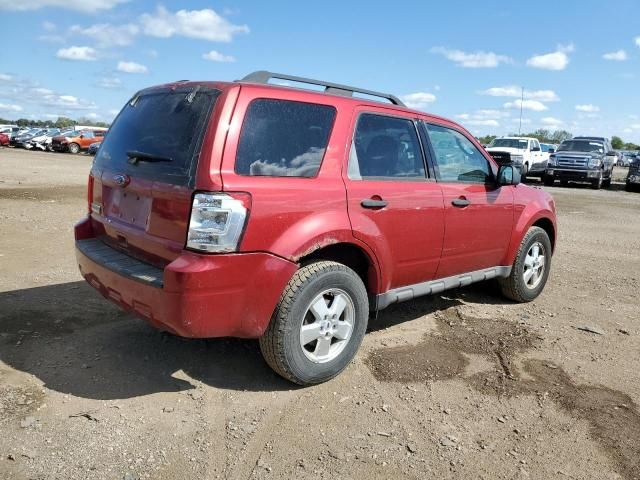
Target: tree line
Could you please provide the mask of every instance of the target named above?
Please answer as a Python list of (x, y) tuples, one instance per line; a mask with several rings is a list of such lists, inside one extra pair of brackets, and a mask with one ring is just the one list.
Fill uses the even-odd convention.
[[(558, 144), (565, 140), (573, 138), (573, 134), (565, 130), (558, 130), (552, 131), (545, 129), (538, 129), (536, 131), (519, 135), (515, 134), (511, 134), (508, 136), (514, 136), (529, 137), (538, 139), (541, 143)], [(619, 136), (612, 136), (611, 143), (614, 150), (640, 150), (640, 146), (631, 142), (624, 142)], [(498, 136), (492, 135), (488, 135), (477, 138), (480, 143), (484, 145), (490, 144)]]
[(0, 124), (11, 124), (23, 127), (59, 128), (64, 128), (73, 127), (76, 125), (82, 125), (109, 128), (110, 124), (103, 122), (96, 122), (84, 117), (82, 117), (76, 120), (69, 118), (60, 116), (55, 121), (51, 120), (31, 120), (23, 118), (16, 120), (11, 120), (0, 118)]

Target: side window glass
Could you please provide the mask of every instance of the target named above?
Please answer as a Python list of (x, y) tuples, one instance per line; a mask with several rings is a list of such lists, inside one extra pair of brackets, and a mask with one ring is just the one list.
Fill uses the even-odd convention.
[(471, 141), (462, 134), (452, 129), (430, 124), (426, 125), (435, 156), (435, 161), (437, 168), (439, 180), (445, 182), (458, 182), (487, 184), (492, 180), (492, 173), (488, 161), (480, 152)]
[(247, 110), (240, 135), (235, 167), (236, 174), (252, 176), (299, 177), (313, 177), (317, 175), (327, 146), (336, 114), (335, 108), (331, 106), (274, 99), (257, 99), (252, 101)]
[(384, 180), (421, 179), (426, 178), (425, 165), (415, 125), (412, 120), (373, 114), (363, 114), (359, 117), (350, 153), (348, 175), (351, 180), (374, 179)]

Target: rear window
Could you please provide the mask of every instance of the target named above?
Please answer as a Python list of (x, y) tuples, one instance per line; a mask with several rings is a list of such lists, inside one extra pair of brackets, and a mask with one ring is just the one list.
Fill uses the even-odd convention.
[(133, 98), (121, 111), (105, 136), (95, 160), (95, 167), (106, 168), (133, 176), (172, 184), (185, 185), (192, 184), (204, 134), (211, 111), (220, 92), (203, 86), (168, 89), (156, 89), (141, 93)]
[(235, 168), (235, 172), (241, 175), (256, 176), (297, 177), (314, 177), (318, 173), (327, 145), (336, 114), (336, 109), (330, 106), (291, 101), (270, 99), (259, 99), (253, 101), (247, 109), (240, 136)]

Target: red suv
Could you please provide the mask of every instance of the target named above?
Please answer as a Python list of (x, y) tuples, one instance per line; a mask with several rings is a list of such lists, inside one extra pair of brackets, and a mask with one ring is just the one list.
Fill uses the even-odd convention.
[[(394, 303), (496, 277), (506, 297), (524, 303), (540, 295), (549, 274), (556, 235), (555, 203), (545, 191), (520, 184), (519, 171), (511, 165), (498, 166), (468, 131), (450, 120), (408, 109), (394, 96), (332, 83), (258, 71), (238, 82), (180, 82), (149, 88), (136, 93), (117, 116), (94, 160), (88, 184), (88, 216), (75, 226), (77, 260), (83, 277), (104, 296), (159, 328), (186, 337), (257, 337), (265, 359), (278, 374), (298, 384), (318, 384), (339, 374), (354, 356), (364, 336), (370, 313)], [(269, 84), (274, 79), (313, 85), (318, 91)]]

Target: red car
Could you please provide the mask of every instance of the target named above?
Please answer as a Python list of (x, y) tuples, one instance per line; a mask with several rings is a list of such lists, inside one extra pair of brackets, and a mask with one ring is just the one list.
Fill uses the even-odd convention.
[[(555, 204), (549, 193), (520, 184), (519, 171), (511, 165), (498, 166), (468, 131), (450, 120), (407, 108), (394, 96), (333, 83), (258, 71), (237, 82), (177, 82), (136, 92), (117, 117), (96, 156), (88, 182), (88, 214), (75, 228), (77, 260), (83, 277), (105, 297), (162, 329), (186, 337), (257, 337), (265, 359), (276, 372), (297, 384), (316, 384), (336, 376), (350, 363), (363, 339), (371, 313), (394, 303), (496, 277), (506, 297), (522, 303), (535, 299), (545, 287), (557, 236)], [(268, 84), (273, 78), (322, 86), (321, 92)]]
[(0, 133), (0, 146), (8, 146), (10, 141), (10, 140), (9, 136), (3, 133)]

